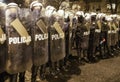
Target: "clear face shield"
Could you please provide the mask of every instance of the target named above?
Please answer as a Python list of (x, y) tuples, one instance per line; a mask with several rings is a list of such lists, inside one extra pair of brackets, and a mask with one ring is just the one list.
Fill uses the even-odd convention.
[(12, 5), (10, 2), (10, 5), (8, 4), (5, 15), (6, 15), (6, 25), (10, 26), (9, 25), (10, 21), (11, 22), (18, 17), (18, 8), (17, 4), (13, 5), (15, 4)]
[(56, 14), (56, 10), (52, 5), (51, 7), (50, 5), (46, 7), (45, 12), (45, 16), (49, 18), (50, 17), (54, 14)]
[(33, 14), (34, 18), (35, 18), (41, 15), (41, 10), (42, 12), (43, 5), (37, 1), (33, 1), (30, 6), (30, 9)]
[(11, 8), (10, 10), (11, 14), (9, 15), (11, 19), (12, 17), (14, 20), (17, 16), (17, 12), (16, 8)]
[(33, 8), (33, 12), (40, 13), (42, 9), (42, 7), (40, 6), (36, 6)]

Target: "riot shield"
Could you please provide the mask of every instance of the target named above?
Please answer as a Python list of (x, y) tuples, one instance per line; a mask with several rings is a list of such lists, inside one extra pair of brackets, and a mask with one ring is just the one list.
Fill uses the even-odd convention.
[[(27, 11), (23, 13), (22, 10), (19, 9), (17, 5), (18, 4), (12, 3), (10, 3), (7, 7), (6, 13), (5, 15), (6, 19), (6, 23), (7, 39), (7, 58), (8, 58), (7, 60), (6, 71), (11, 74), (22, 72), (26, 70), (31, 68), (32, 64), (32, 59), (31, 61), (32, 55), (31, 40), (31, 36), (29, 35), (31, 30), (30, 29), (31, 25), (30, 20), (30, 16), (28, 12)], [(20, 13), (20, 17), (19, 15)], [(27, 15), (24, 15), (25, 14)]]
[(111, 26), (110, 21), (108, 24), (109, 28), (107, 36), (107, 42), (109, 47), (110, 47), (112, 43), (111, 44), (111, 40), (112, 36), (111, 38), (112, 33), (111, 30)]
[(111, 46), (115, 46), (116, 44), (116, 30), (113, 24), (111, 24)]
[(108, 30), (107, 39), (107, 43), (109, 48), (111, 45), (111, 37), (112, 39), (111, 34), (111, 30)]
[(101, 22), (99, 21), (93, 21), (92, 23), (91, 21), (90, 30), (89, 43), (89, 51), (88, 52), (90, 61), (92, 61), (97, 60), (96, 59), (92, 60), (94, 59), (91, 59), (97, 57), (97, 48), (101, 47), (100, 46), (100, 42), (101, 28)]
[(90, 33), (88, 29), (87, 30), (87, 26), (83, 25), (81, 29), (82, 32), (83, 30), (83, 37), (80, 39), (82, 39), (81, 42), (81, 47), (83, 50), (87, 50), (88, 49), (89, 41), (89, 35)]
[(59, 23), (58, 22), (54, 22), (53, 26), (49, 27), (49, 53), (51, 62), (56, 62), (60, 60), (64, 59), (65, 55), (65, 36), (63, 31)]
[(71, 30), (70, 25), (70, 20), (68, 16), (66, 19), (65, 17), (65, 21), (63, 22), (65, 22), (64, 27), (65, 39), (65, 47), (66, 57), (67, 59), (70, 54), (70, 47), (71, 49), (70, 45), (71, 46), (70, 33), (70, 28)]
[(77, 19), (76, 18), (72, 18), (71, 20), (71, 24), (70, 37), (70, 45), (71, 43), (70, 48), (70, 54), (73, 56), (77, 56), (76, 46), (75, 43), (76, 45), (75, 37), (76, 39), (75, 33), (77, 25)]
[(39, 66), (47, 63), (48, 61), (48, 33), (46, 24), (45, 19), (45, 17), (42, 17), (38, 9), (34, 9), (32, 12), (33, 20), (33, 25), (34, 23), (33, 28), (32, 32), (33, 30), (33, 35), (32, 35), (34, 40), (32, 41), (34, 41), (33, 44), (33, 52), (34, 50), (33, 59), (33, 63), (35, 66)]
[(116, 25), (116, 29), (117, 33), (116, 35), (117, 41), (117, 46), (119, 43), (119, 27), (118, 20), (115, 25)]
[(116, 22), (116, 20), (113, 25), (114, 28), (116, 33), (115, 32), (115, 37), (116, 43), (115, 41), (116, 45), (118, 41), (118, 30), (119, 32), (118, 26)]
[(94, 39), (95, 38), (94, 42), (96, 43), (94, 43), (96, 47), (98, 47), (100, 43), (100, 37), (101, 29), (101, 25), (100, 27), (98, 23), (96, 23), (95, 35)]
[(120, 20), (118, 20), (118, 38), (120, 44)]
[(95, 31), (97, 27), (95, 22), (91, 22), (90, 26), (90, 30), (89, 41), (89, 51), (88, 52), (90, 55), (91, 56), (95, 55), (95, 51), (96, 45), (95, 46), (96, 42), (95, 40), (96, 34), (95, 36), (96, 32)]
[(5, 4), (1, 3), (0, 4), (0, 73), (4, 72), (5, 71), (6, 59), (6, 37), (5, 30), (4, 25), (5, 27)]

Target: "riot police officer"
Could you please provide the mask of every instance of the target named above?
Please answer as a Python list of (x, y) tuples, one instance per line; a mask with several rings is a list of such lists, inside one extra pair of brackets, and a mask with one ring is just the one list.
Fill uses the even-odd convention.
[[(100, 42), (101, 54), (102, 58), (106, 58), (110, 56), (114, 56), (113, 55), (110, 50), (111, 42), (110, 44), (111, 40), (111, 35), (110, 34), (111, 30), (110, 32), (111, 29), (109, 25), (108, 26), (108, 22), (106, 18), (106, 15), (104, 15), (102, 16), (101, 25), (101, 29), (100, 40), (101, 44)], [(103, 51), (103, 52), (102, 53), (102, 51)]]
[(78, 20), (77, 27), (75, 33), (76, 46), (78, 58), (80, 63), (83, 64), (84, 64), (83, 61), (84, 60), (88, 62), (88, 61), (87, 57), (88, 59), (87, 55), (88, 57), (87, 52), (88, 46), (89, 36), (89, 32), (86, 26), (85, 25), (84, 21), (83, 12), (78, 11), (76, 14), (78, 15)]
[(42, 11), (43, 7), (42, 4), (36, 1), (34, 1), (33, 3), (32, 1), (30, 8), (31, 8), (33, 24), (32, 32), (33, 36), (32, 34), (33, 40), (33, 54), (32, 58), (33, 58), (32, 75), (31, 82), (36, 82), (36, 78), (38, 70), (39, 68), (40, 70), (40, 74), (39, 72), (40, 76), (40, 79), (45, 79), (45, 72), (46, 64), (48, 61), (48, 37), (47, 26), (44, 24), (46, 24), (45, 21), (45, 17), (42, 16)]
[(70, 8), (70, 5), (69, 0), (66, 0), (62, 2), (59, 8), (59, 9), (63, 9), (64, 10)]
[[(62, 19), (59, 14), (56, 14), (59, 12), (55, 12), (55, 8), (53, 7), (48, 6), (46, 9), (47, 10), (46, 14), (48, 12), (50, 15), (51, 16), (47, 15), (49, 14), (45, 15), (50, 17), (48, 19), (48, 23), (49, 27), (48, 25), (49, 37), (48, 36), (49, 40), (49, 53), (50, 63), (51, 61), (50, 65), (51, 65), (50, 67), (52, 68), (51, 73), (52, 75), (56, 75), (60, 70), (59, 66), (59, 62), (64, 59), (65, 55), (65, 44), (64, 33), (62, 29), (63, 27), (64, 21), (62, 21)], [(63, 15), (63, 12), (62, 13)]]
[(118, 37), (117, 32), (118, 34), (117, 29), (117, 27), (115, 23), (115, 19), (113, 18), (112, 17), (111, 26), (111, 47), (112, 53), (118, 54), (116, 53), (117, 51), (116, 46), (117, 48)]
[(75, 53), (72, 53), (77, 50), (75, 50), (76, 48), (76, 44), (75, 35), (75, 31), (77, 27), (77, 21), (78, 23), (77, 17), (78, 16), (74, 15), (71, 22), (72, 22), (72, 27), (71, 40), (71, 53), (74, 57)]
[[(6, 70), (10, 75), (10, 82), (17, 82), (17, 77), (19, 72), (19, 81), (21, 82), (25, 82), (25, 76), (24, 78), (25, 72), (26, 70), (30, 70), (30, 69), (32, 65), (32, 55), (31, 40), (31, 36), (28, 34), (31, 34), (31, 30), (30, 30), (31, 25), (30, 21), (31, 17), (30, 19), (30, 14), (27, 10), (27, 14), (25, 13), (26, 12), (22, 13), (21, 12), (17, 4), (15, 3), (9, 3), (7, 6), (6, 15), (5, 13), (6, 22), (6, 26), (7, 42), (7, 61)], [(21, 17), (19, 14), (20, 13), (21, 15), (24, 14), (26, 14)]]
[(120, 46), (120, 16), (119, 15), (117, 16), (118, 20), (118, 30), (119, 28), (118, 33), (118, 41), (119, 39), (118, 44), (119, 48)]
[(0, 82), (4, 82), (4, 79), (6, 75), (5, 69), (6, 63), (6, 40), (5, 27), (5, 14), (6, 4), (5, 4), (1, 2), (0, 3), (0, 51), (1, 49), (0, 54)]
[[(85, 21), (84, 13), (81, 11), (81, 14), (84, 17), (82, 21), (81, 18), (78, 18), (78, 22), (82, 23), (84, 25), (82, 26), (81, 30), (83, 33), (82, 33), (82, 38), (81, 38), (81, 54), (83, 54), (83, 58), (85, 62), (89, 62), (89, 59), (88, 60), (89, 34), (90, 34), (89, 26), (87, 25), (87, 22)], [(82, 22), (83, 21), (83, 22)]]
[(118, 25), (119, 27), (118, 23), (117, 16), (115, 13), (112, 17), (113, 21), (113, 25), (112, 25), (114, 28), (116, 33), (115, 34), (115, 38), (116, 42), (114, 43), (116, 43), (114, 47), (114, 50), (117, 52), (119, 52), (120, 49), (118, 45), (118, 41), (119, 37), (118, 39), (119, 33), (118, 35), (119, 29)]
[(91, 15), (91, 19), (90, 30), (89, 43), (89, 57), (90, 61), (96, 61), (97, 59), (97, 54), (96, 56), (97, 50), (97, 49), (99, 46), (100, 34), (101, 30), (99, 28), (97, 24), (96, 15), (96, 13), (92, 12)]

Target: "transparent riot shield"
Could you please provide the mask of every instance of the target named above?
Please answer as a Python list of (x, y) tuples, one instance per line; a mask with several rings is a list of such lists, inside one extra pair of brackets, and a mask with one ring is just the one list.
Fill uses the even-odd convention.
[(116, 34), (116, 30), (113, 23), (112, 25), (111, 23), (111, 46), (115, 46), (116, 44), (116, 36), (115, 38)]
[[(32, 57), (33, 53), (32, 48), (32, 27), (33, 29), (32, 24), (31, 18), (32, 19), (31, 13), (29, 9), (30, 8), (21, 8), (20, 14), (19, 17), (21, 24), (22, 25), (24, 26), (23, 31), (21, 27), (21, 31), (24, 33), (22, 35), (21, 33), (22, 37), (23, 37), (27, 36), (26, 37), (25, 41), (23, 41), (23, 46), (22, 46), (24, 51), (22, 52), (23, 54), (23, 58), (24, 62), (23, 67), (24, 65), (24, 71), (27, 70), (31, 70), (32, 64)], [(24, 34), (25, 33), (27, 34)]]
[(71, 45), (70, 40), (70, 22), (69, 24), (70, 20), (69, 17), (67, 18), (65, 18), (64, 30), (65, 36), (65, 49), (67, 59), (70, 54), (70, 43)]
[(99, 46), (100, 40), (100, 34), (101, 30), (102, 29), (98, 28), (98, 26), (96, 26), (97, 28), (95, 30), (95, 43), (94, 44), (97, 48)]
[(112, 22), (109, 22), (108, 25), (109, 28), (107, 37), (107, 41), (109, 48), (111, 45), (111, 40), (112, 42), (111, 37), (112, 34), (111, 29), (111, 24), (110, 23)]
[(5, 71), (6, 59), (6, 40), (5, 27), (4, 28), (5, 24), (5, 6), (7, 6), (3, 3), (0, 3), (0, 73), (4, 72)]
[(59, 23), (58, 22), (54, 22), (53, 27), (50, 27), (49, 32), (49, 44), (50, 48), (49, 46), (50, 50), (49, 48), (50, 52), (49, 50), (50, 56), (51, 63), (52, 62), (56, 62), (60, 60), (64, 59), (65, 55), (65, 36), (63, 31)]
[(115, 46), (117, 44), (118, 40), (118, 24), (117, 26), (116, 22), (114, 22), (113, 26), (115, 30)]
[(33, 28), (32, 32), (33, 30), (33, 35), (32, 35), (34, 40), (32, 41), (34, 41), (33, 44), (33, 49), (34, 53), (33, 58), (33, 63), (35, 66), (39, 66), (47, 63), (48, 61), (48, 33), (46, 24), (45, 17), (42, 17), (40, 13), (39, 9), (35, 9), (32, 11), (33, 23)]
[(92, 22), (90, 27), (90, 31), (89, 44), (89, 54), (92, 55), (92, 53), (95, 57), (96, 55), (96, 49), (99, 45), (100, 41), (100, 33), (101, 31), (99, 27), (98, 26), (97, 22)]
[[(31, 61), (32, 56), (31, 41), (31, 36), (29, 35), (31, 30), (30, 29), (31, 25), (30, 20), (30, 16), (28, 12), (29, 11), (26, 11), (23, 13), (22, 9), (20, 10), (17, 5), (18, 4), (12, 3), (10, 3), (7, 7), (6, 13), (5, 15), (6, 19), (6, 23), (7, 39), (7, 58), (8, 58), (7, 60), (6, 71), (11, 74), (22, 72), (26, 70), (31, 68), (32, 62), (31, 64), (32, 60)], [(21, 14), (20, 16), (18, 15)]]
[(81, 29), (82, 32), (83, 30), (83, 37), (80, 39), (82, 39), (81, 44), (81, 48), (84, 50), (88, 50), (89, 42), (89, 36), (90, 32), (84, 24)]
[(71, 26), (70, 37), (70, 45), (71, 43), (70, 48), (70, 54), (73, 56), (77, 56), (76, 43), (75, 37), (76, 39), (75, 33), (77, 25), (77, 19), (76, 18), (72, 18), (71, 22)]

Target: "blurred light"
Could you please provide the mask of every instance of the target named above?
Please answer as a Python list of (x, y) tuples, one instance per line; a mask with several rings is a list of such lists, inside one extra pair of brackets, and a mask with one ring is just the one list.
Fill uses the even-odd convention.
[(3, 0), (0, 0), (0, 2), (3, 2)]

